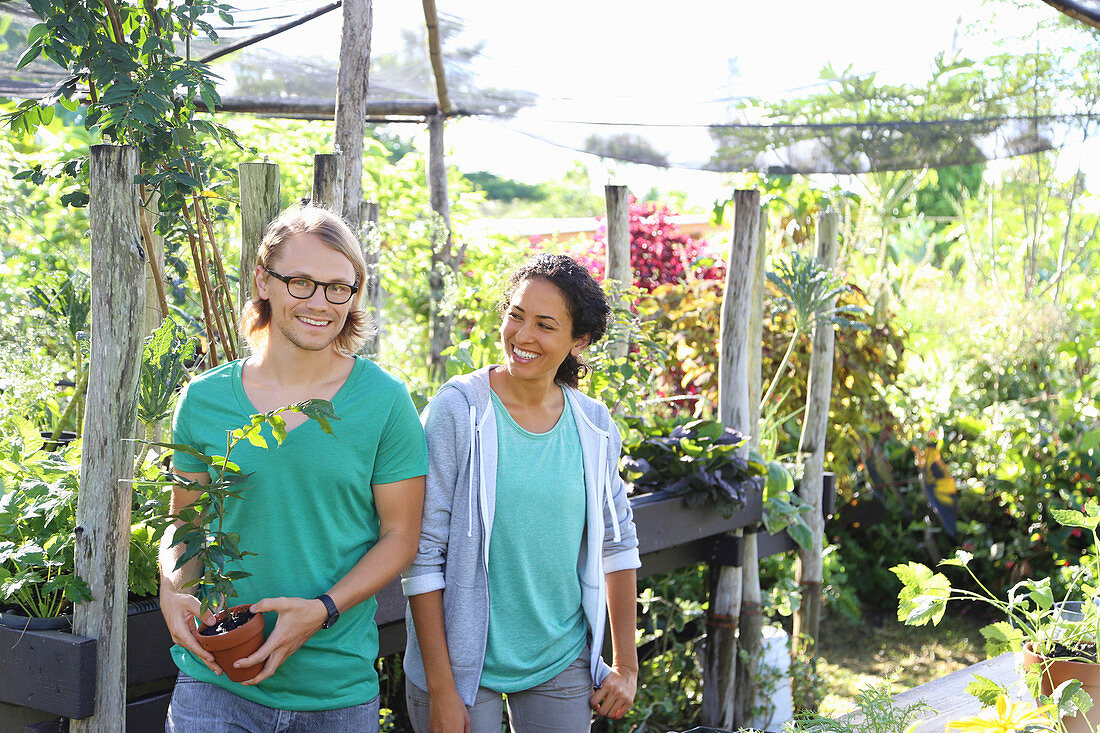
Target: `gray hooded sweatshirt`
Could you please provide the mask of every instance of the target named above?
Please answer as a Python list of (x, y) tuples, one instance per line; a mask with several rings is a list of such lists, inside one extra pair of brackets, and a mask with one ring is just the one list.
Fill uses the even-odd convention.
[[(457, 690), (467, 706), (473, 705), (482, 673), (487, 642), (489, 614), (488, 559), (494, 514), (497, 461), (496, 420), (490, 394), (489, 371), (495, 367), (489, 367), (452, 379), (442, 387), (422, 414), (430, 454), (421, 537), (416, 557), (401, 583), (406, 597), (442, 589), (446, 639)], [(606, 573), (640, 567), (638, 544), (631, 508), (617, 468), (622, 441), (605, 405), (569, 387), (564, 390), (571, 404), (582, 448), (586, 494), (586, 521), (577, 565), (591, 649), (590, 668), (594, 686), (599, 686), (610, 671), (600, 656), (606, 623)], [(410, 610), (406, 611), (407, 646), (403, 665), (409, 680), (422, 689), (428, 689), (424, 665)]]

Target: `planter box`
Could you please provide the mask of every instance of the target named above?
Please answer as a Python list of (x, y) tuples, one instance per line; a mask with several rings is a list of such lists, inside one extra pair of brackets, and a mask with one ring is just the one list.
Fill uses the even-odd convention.
[[(94, 713), (96, 640), (59, 631), (24, 631), (0, 627), (0, 733), (60, 731), (68, 726), (59, 718), (85, 718)], [(756, 526), (760, 522), (762, 479), (754, 479), (746, 495), (746, 505), (727, 519), (714, 507), (688, 508), (679, 496), (656, 492), (631, 498), (642, 558), (639, 578), (714, 558), (719, 548), (719, 538), (732, 530)], [(177, 669), (169, 654), (172, 642), (156, 605), (129, 616), (127, 669), (128, 683), (127, 729), (152, 730), (162, 727)], [(396, 580), (377, 594), (380, 655), (384, 656), (403, 651), (405, 644), (405, 599)]]
[[(94, 713), (95, 699), (94, 674), (96, 659), (96, 640), (63, 631), (28, 631), (0, 626), (0, 703), (7, 703), (0, 706), (0, 733), (63, 730), (56, 718), (86, 718)], [(165, 692), (171, 689), (177, 670), (169, 654), (172, 643), (156, 601), (132, 605), (128, 616), (127, 645), (128, 698), (134, 699), (127, 706), (128, 726), (129, 730), (151, 730), (162, 726), (168, 702)], [(149, 715), (160, 718), (154, 725), (143, 724)]]

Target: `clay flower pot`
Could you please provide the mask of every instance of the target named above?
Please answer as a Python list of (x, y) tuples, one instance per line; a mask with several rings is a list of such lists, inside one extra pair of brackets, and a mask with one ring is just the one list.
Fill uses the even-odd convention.
[[(1037, 665), (1042, 674), (1041, 679), (1040, 694), (1050, 695), (1059, 685), (1068, 680), (1074, 679), (1081, 682), (1083, 691), (1095, 701), (1100, 701), (1100, 664), (1093, 663), (1049, 658), (1035, 653), (1032, 649), (1032, 645), (1030, 641), (1023, 647), (1023, 658), (1025, 670)], [(1067, 733), (1090, 733), (1100, 727), (1100, 705), (1095, 705), (1086, 713), (1079, 713), (1072, 717), (1062, 718)]]
[[(200, 633), (210, 626), (203, 623), (199, 628), (198, 640), (201, 646), (212, 653), (228, 679), (239, 683), (250, 679), (258, 674), (263, 664), (259, 664), (240, 669), (233, 667), (233, 663), (239, 659), (246, 657), (258, 650), (264, 640), (264, 624), (263, 613), (255, 613), (251, 619), (243, 625), (229, 631), (205, 637)], [(233, 607), (223, 612), (215, 619), (215, 624), (224, 619), (227, 614), (249, 609), (250, 603)]]

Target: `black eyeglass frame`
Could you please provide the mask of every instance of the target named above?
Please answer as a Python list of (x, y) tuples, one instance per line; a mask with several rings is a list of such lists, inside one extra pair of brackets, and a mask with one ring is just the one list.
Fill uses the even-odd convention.
[[(303, 276), (284, 276), (265, 266), (263, 268), (268, 274), (285, 283), (289, 295), (297, 299), (307, 300), (313, 296), (319, 286), (323, 286), (323, 290), (325, 298), (330, 304), (337, 305), (347, 304), (359, 290), (358, 286), (349, 284), (344, 282), (326, 282), (316, 281), (311, 278)], [(302, 280), (310, 282), (313, 286), (309, 294), (304, 296), (295, 295), (290, 289), (290, 282), (293, 280)], [(329, 286), (338, 286), (350, 289), (350, 293), (347, 299), (340, 301), (335, 301), (330, 297), (329, 290)]]

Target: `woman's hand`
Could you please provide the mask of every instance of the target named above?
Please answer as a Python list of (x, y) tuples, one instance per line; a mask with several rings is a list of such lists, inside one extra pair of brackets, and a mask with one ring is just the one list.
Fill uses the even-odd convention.
[[(224, 673), (211, 654), (199, 644), (195, 620), (200, 614), (200, 601), (194, 596), (187, 593), (180, 593), (163, 587), (160, 593), (160, 608), (173, 642), (190, 651), (218, 676)], [(209, 611), (204, 621), (209, 624), (215, 620)]]
[(438, 693), (430, 695), (429, 716), (429, 733), (471, 733), (471, 722), (468, 712), (462, 699), (453, 687), (448, 693)]
[(314, 599), (280, 597), (262, 600), (249, 607), (252, 612), (276, 612), (277, 620), (271, 634), (256, 652), (234, 663), (236, 668), (245, 668), (262, 662), (263, 666), (256, 676), (241, 684), (256, 685), (272, 676), (282, 663), (320, 629), (327, 618), (327, 609), (321, 601)]
[(590, 706), (599, 715), (617, 720), (623, 717), (631, 707), (637, 690), (637, 671), (631, 669), (613, 665), (610, 673), (604, 680), (600, 688), (595, 690), (590, 698)]

